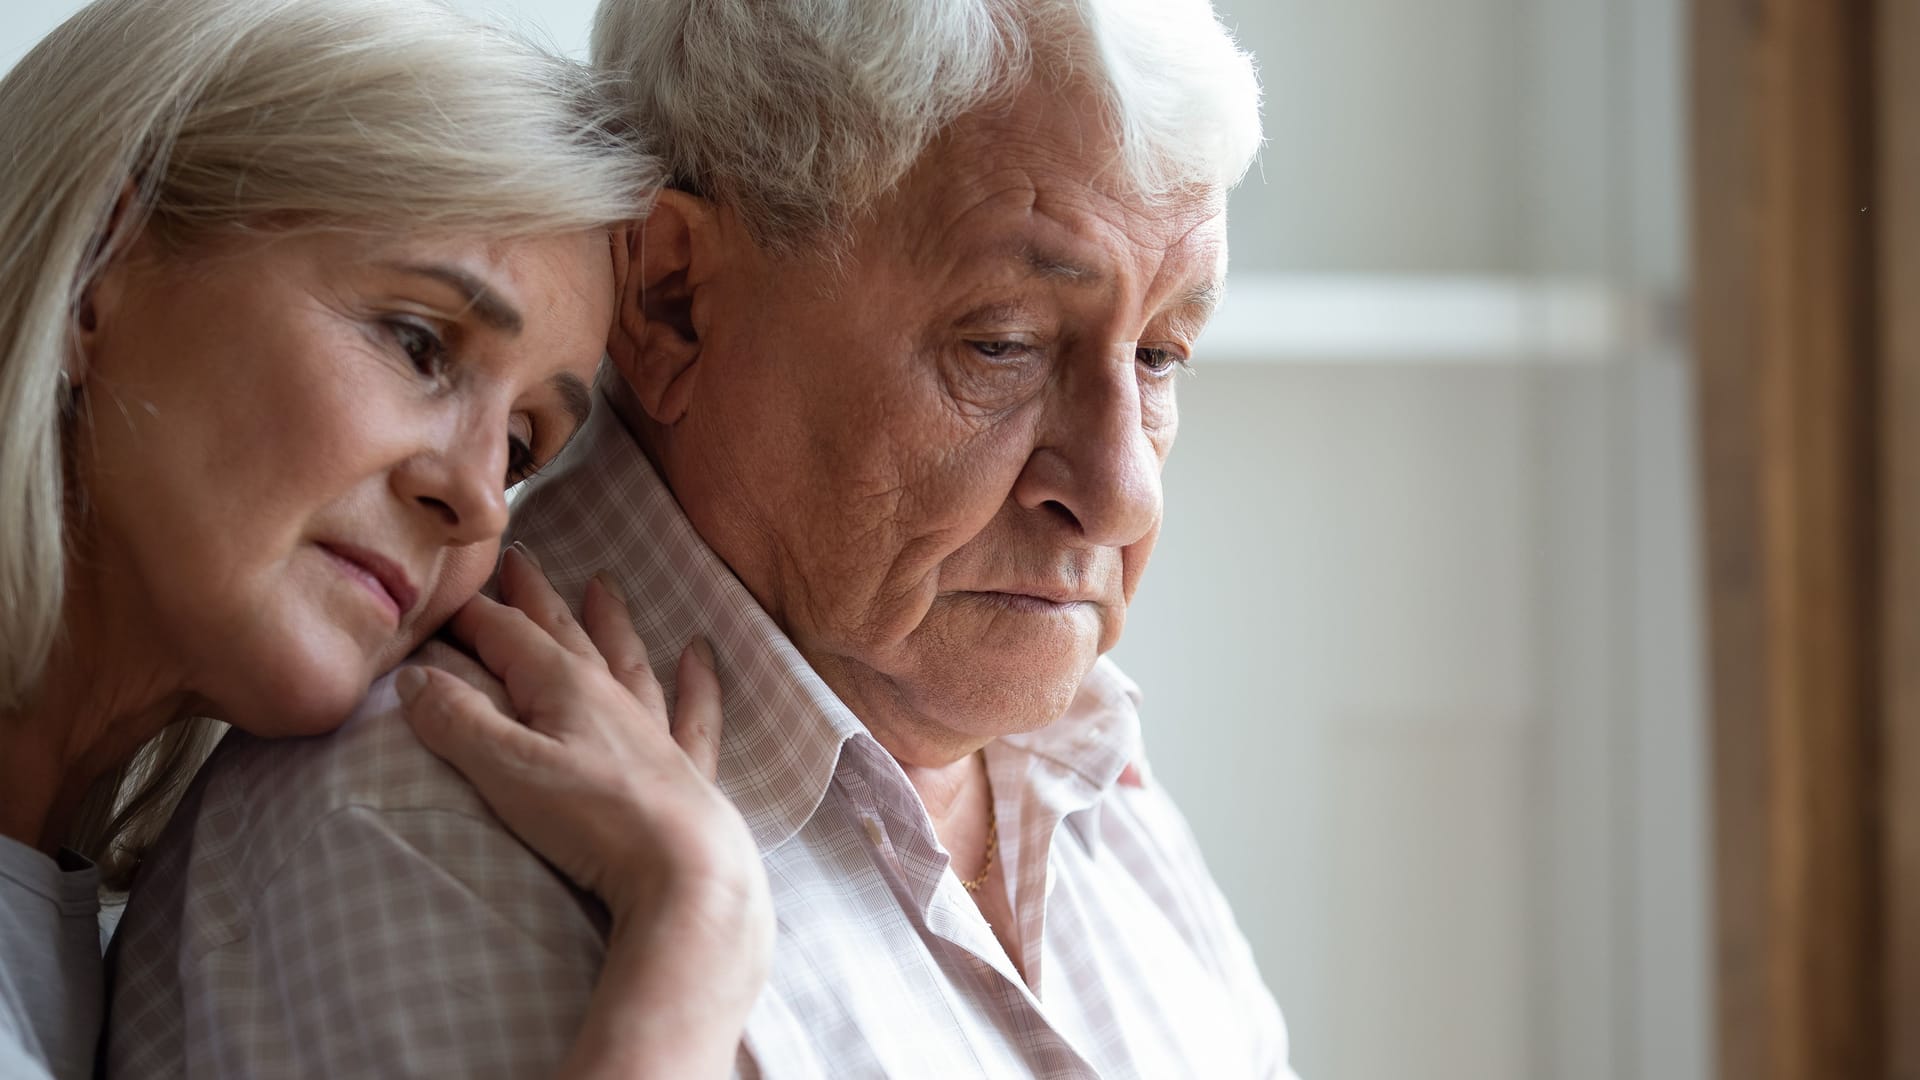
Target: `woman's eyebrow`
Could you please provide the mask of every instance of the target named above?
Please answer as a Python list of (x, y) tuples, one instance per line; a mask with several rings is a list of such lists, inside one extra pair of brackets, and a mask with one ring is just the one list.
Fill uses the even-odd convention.
[(563, 409), (579, 424), (584, 424), (590, 416), (593, 403), (592, 391), (585, 382), (571, 372), (562, 372), (549, 379), (548, 384), (560, 397)]
[(492, 328), (510, 335), (516, 335), (523, 329), (523, 319), (518, 310), (498, 296), (482, 280), (465, 270), (444, 264), (389, 263), (391, 269), (435, 280), (459, 292), (466, 300), (467, 309)]

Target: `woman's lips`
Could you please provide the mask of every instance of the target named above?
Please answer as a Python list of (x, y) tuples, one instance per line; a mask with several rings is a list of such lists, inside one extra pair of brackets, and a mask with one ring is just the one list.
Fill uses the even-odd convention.
[(386, 608), (396, 626), (412, 611), (419, 599), (419, 591), (402, 568), (396, 563), (376, 553), (345, 544), (323, 543), (319, 545), (346, 575), (360, 584)]

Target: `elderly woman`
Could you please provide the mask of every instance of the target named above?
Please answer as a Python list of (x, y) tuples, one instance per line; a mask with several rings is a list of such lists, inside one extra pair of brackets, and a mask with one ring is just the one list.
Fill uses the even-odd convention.
[[(735, 1066), (738, 1076), (1287, 1077), (1282, 1019), (1176, 807), (1141, 765), (1139, 693), (1102, 655), (1116, 643), (1161, 523), (1160, 471), (1177, 429), (1175, 387), (1223, 285), (1226, 199), (1260, 140), (1254, 71), (1201, 0), (603, 0), (594, 40), (598, 63), (624, 80), (628, 114), (666, 158), (670, 183), (631, 246), (602, 409), (517, 508), (515, 527), (571, 602), (603, 565), (632, 599), (645, 637), (704, 634), (719, 653), (728, 709), (718, 782), (744, 813), (769, 874), (779, 923), (770, 982), (750, 1016)], [(194, 814), (164, 845), (164, 871), (130, 909), (116, 1002), (168, 1004), (113, 1016), (108, 1063), (114, 1076), (170, 1075), (184, 1062), (274, 1062), (267, 1074), (533, 1076), (562, 1058), (601, 953), (592, 912), (436, 770), (383, 685), (355, 721), (327, 740), (225, 746)], [(435, 671), (405, 708), (416, 720), (492, 717), (493, 705), (457, 678)], [(205, 839), (235, 819), (261, 857), (228, 862)], [(456, 1001), (428, 994), (450, 974), (475, 987)], [(260, 1005), (270, 986), (311, 987)]]
[[(615, 131), (599, 87), (581, 69), (418, 0), (101, 0), (49, 37), (0, 84), (0, 506), (0, 899), (0, 1075), (92, 1076), (102, 1002), (94, 857), (117, 883), (217, 719), (259, 736), (311, 735), (337, 727), (380, 674), (458, 609), (455, 628), (513, 676), (508, 689), (537, 726), (433, 731), (515, 828), (614, 911), (601, 992), (571, 1030), (574, 1070), (662, 1068), (728, 1053), (757, 984), (766, 932), (759, 867), (741, 822), (697, 769), (711, 769), (719, 691), (702, 648), (683, 661), (679, 750), (622, 602), (603, 589), (587, 605), (586, 628), (471, 598), (489, 571), (506, 518), (504, 491), (551, 460), (583, 420), (614, 304), (621, 227), (653, 185), (656, 169)], [(716, 1031), (639, 1032), (616, 1022), (690, 959), (711, 966)], [(552, 592), (525, 558), (509, 558), (502, 590), (509, 603), (549, 612)], [(712, 925), (705, 938), (675, 934), (692, 922)]]

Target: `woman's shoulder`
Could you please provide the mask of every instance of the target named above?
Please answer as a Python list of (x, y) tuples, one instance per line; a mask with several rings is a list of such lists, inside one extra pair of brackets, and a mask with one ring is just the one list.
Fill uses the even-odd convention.
[(97, 871), (86, 861), (64, 855), (58, 860), (10, 839), (0, 838), (0, 1076), (89, 1076), (100, 1026), (102, 971), (97, 924)]
[(91, 918), (98, 910), (98, 872), (91, 862), (65, 851), (56, 858), (10, 838), (0, 835), (0, 901), (4, 906), (0, 919), (28, 910), (40, 910), (57, 917)]

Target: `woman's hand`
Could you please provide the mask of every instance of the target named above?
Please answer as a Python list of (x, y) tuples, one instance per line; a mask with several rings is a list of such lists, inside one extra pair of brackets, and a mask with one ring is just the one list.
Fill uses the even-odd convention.
[(398, 678), (407, 717), (424, 743), (462, 772), (511, 830), (564, 874), (605, 901), (614, 919), (607, 964), (566, 1075), (723, 1075), (730, 1069), (741, 1026), (765, 976), (772, 940), (771, 905), (756, 846), (738, 813), (714, 785), (721, 724), (720, 691), (710, 649), (698, 638), (679, 657), (676, 712), (671, 718), (623, 600), (598, 577), (588, 585), (581, 622), (576, 622), (529, 557), (513, 548), (504, 557), (499, 583), (504, 604), (476, 596), (449, 624), (501, 681), (520, 719), (505, 716), (484, 693), (448, 672), (408, 667)]

